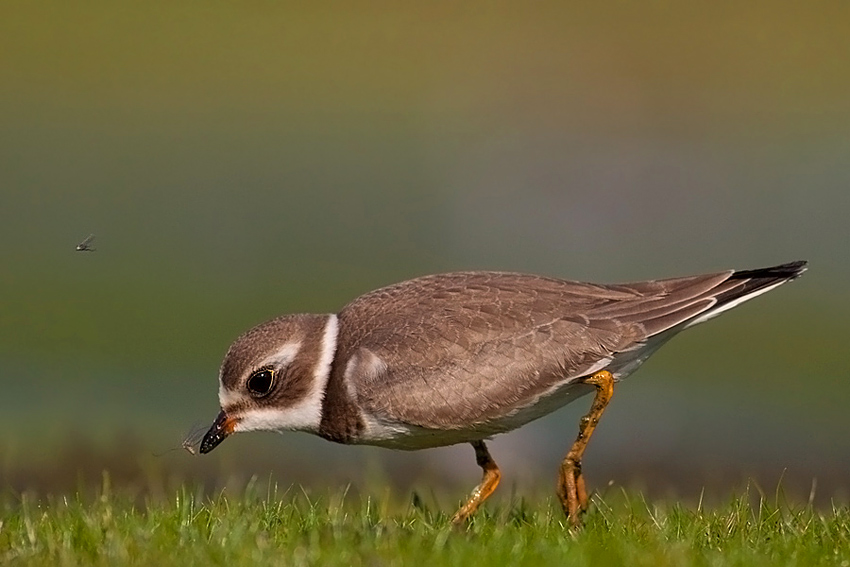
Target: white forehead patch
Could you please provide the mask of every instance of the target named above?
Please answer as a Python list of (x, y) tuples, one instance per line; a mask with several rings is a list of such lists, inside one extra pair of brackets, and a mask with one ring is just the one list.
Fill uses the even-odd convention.
[(241, 396), (236, 393), (228, 391), (220, 381), (219, 396), (219, 403), (222, 408), (233, 405), (238, 401)]

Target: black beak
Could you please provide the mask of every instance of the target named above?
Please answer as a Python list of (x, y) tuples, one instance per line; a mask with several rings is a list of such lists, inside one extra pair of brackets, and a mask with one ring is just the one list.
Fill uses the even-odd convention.
[(205, 454), (210, 452), (216, 447), (227, 437), (232, 434), (237, 421), (236, 419), (228, 417), (223, 410), (222, 410), (204, 437), (199, 448), (200, 453)]

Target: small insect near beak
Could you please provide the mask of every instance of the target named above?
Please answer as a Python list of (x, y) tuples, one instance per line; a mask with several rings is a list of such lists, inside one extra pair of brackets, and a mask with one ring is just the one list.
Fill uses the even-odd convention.
[(199, 448), (200, 453), (205, 454), (211, 451), (223, 441), (227, 437), (232, 434), (237, 423), (236, 419), (227, 416), (223, 410), (222, 410), (204, 437)]

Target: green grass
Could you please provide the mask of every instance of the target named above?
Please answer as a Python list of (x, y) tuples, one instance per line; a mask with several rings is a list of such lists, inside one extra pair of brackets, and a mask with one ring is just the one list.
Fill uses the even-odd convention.
[(448, 521), (450, 510), (438, 510), (415, 497), (410, 505), (388, 497), (354, 497), (341, 492), (317, 496), (295, 489), (258, 495), (252, 490), (237, 496), (223, 493), (213, 498), (200, 497), (184, 487), (167, 500), (138, 503), (126, 495), (112, 493), (107, 482), (95, 497), (51, 497), (40, 499), (24, 495), (7, 495), (0, 506), (0, 565), (19, 565), (275, 565), (607, 565), (850, 565), (850, 509), (844, 506), (821, 512), (809, 506), (794, 506), (751, 489), (712, 509), (685, 507), (669, 501), (648, 502), (637, 493), (614, 491), (602, 498), (596, 495), (583, 531), (567, 531), (562, 515), (550, 499), (537, 501), (517, 500), (507, 506), (486, 506), (464, 530), (452, 527)]

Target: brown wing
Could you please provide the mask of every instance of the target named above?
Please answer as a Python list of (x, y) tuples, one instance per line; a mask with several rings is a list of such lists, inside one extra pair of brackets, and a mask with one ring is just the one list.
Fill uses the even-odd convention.
[(588, 368), (617, 350), (645, 338), (640, 326), (611, 320), (589, 322), (581, 315), (613, 301), (623, 301), (637, 296), (636, 291), (558, 281), (534, 276), (493, 273), (458, 273), (421, 278), (375, 291), (354, 301), (340, 313), (340, 323), (355, 337), (342, 357), (355, 356), (355, 365), (348, 377), (362, 407), (372, 414), (390, 416), (409, 424), (435, 428), (451, 428), (501, 417), (531, 402), (552, 386), (587, 372)]
[(618, 285), (596, 285), (528, 275), (492, 272), (465, 272), (428, 276), (376, 290), (353, 301), (340, 312), (340, 322), (351, 338), (338, 354), (342, 360), (354, 359), (347, 377), (360, 406), (370, 413), (422, 427), (444, 429), (465, 427), (505, 416), (532, 403), (551, 388), (579, 378), (623, 352), (636, 352), (652, 335), (680, 330), (685, 323), (717, 307), (719, 298), (730, 301), (753, 290), (751, 272), (737, 272), (747, 277), (736, 278), (733, 271), (721, 273)]

